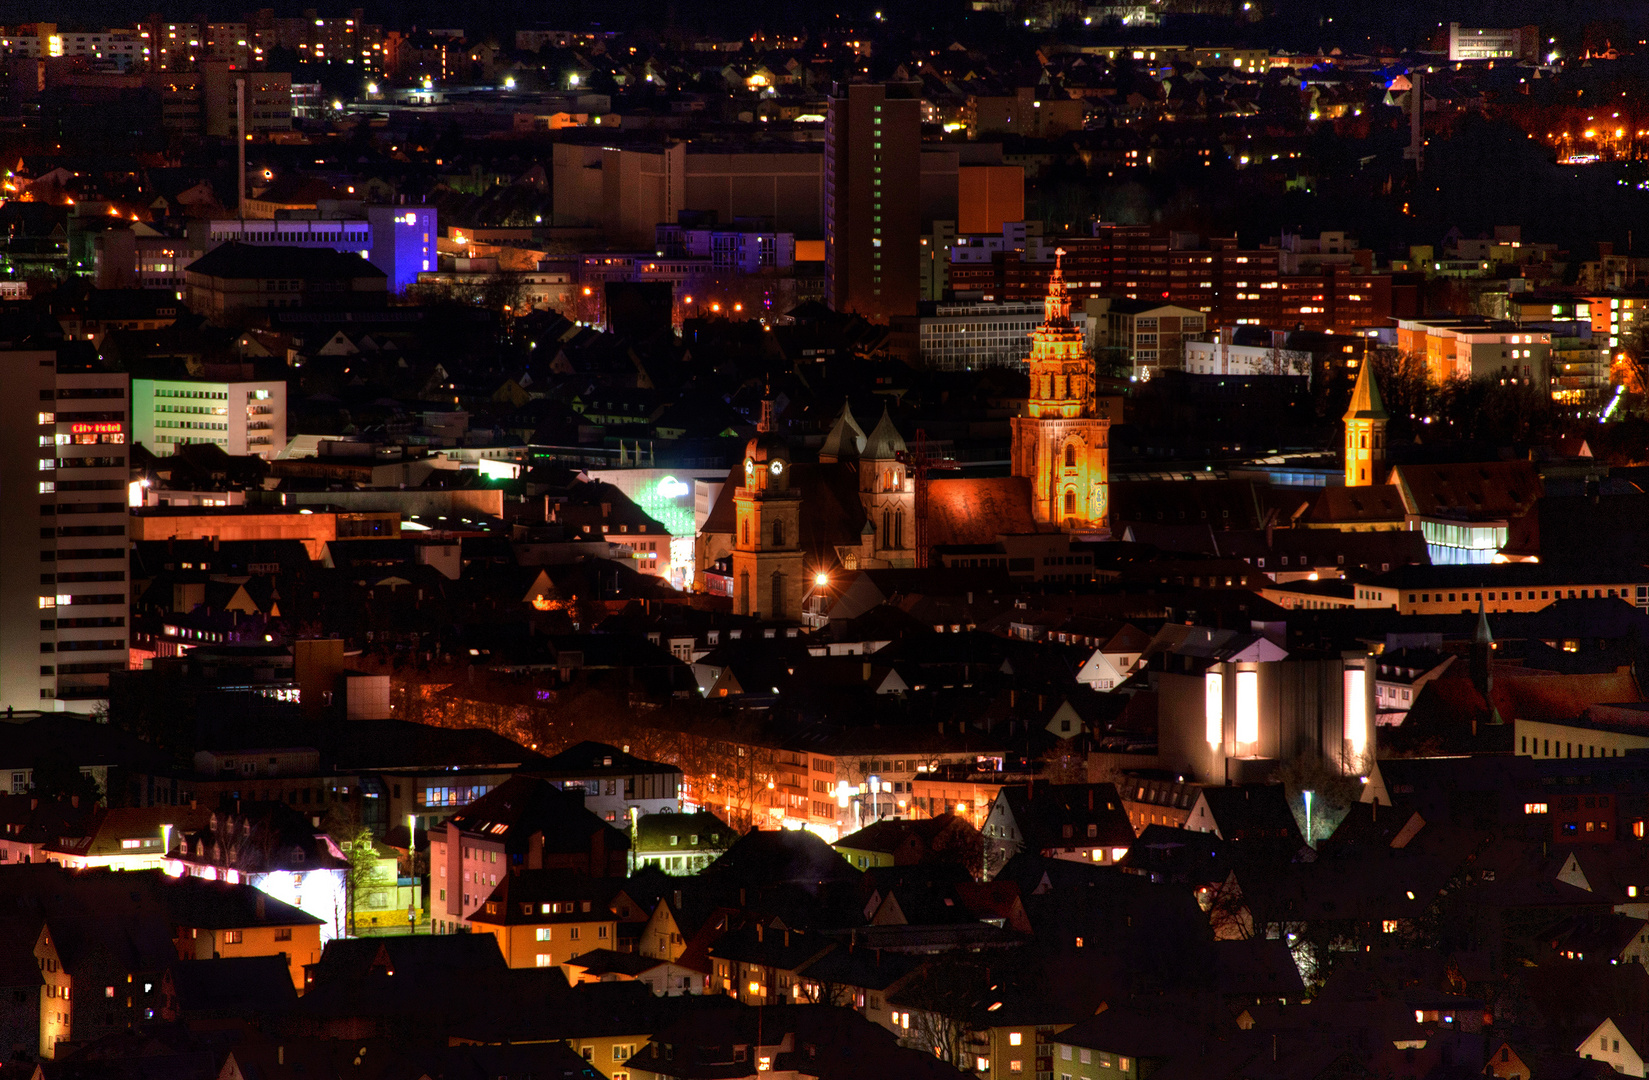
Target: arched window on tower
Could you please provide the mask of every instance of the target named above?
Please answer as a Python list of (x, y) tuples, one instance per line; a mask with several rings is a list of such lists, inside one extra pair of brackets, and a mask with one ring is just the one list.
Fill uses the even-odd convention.
[(773, 545), (781, 549), (785, 544), (785, 535), (784, 522), (781, 520), (774, 520), (772, 529)]
[(738, 592), (738, 606), (740, 615), (750, 615), (750, 576), (748, 571), (741, 571), (739, 579)]
[(899, 549), (904, 549), (903, 536), (904, 515), (902, 509), (895, 512), (893, 520), (893, 529), (892, 548)]
[(771, 575), (771, 606), (770, 617), (779, 618), (785, 617), (787, 608), (785, 600), (785, 577), (782, 572), (776, 571)]
[(1067, 489), (1064, 495), (1064, 513), (1068, 516), (1074, 516), (1076, 512), (1076, 494), (1074, 489)]
[(1076, 468), (1076, 448), (1074, 443), (1067, 443), (1065, 447), (1064, 460), (1065, 468)]
[(1360, 449), (1368, 449), (1368, 437), (1366, 433), (1361, 436), (1360, 443)]
[(747, 517), (741, 524), (741, 545), (748, 548), (750, 541), (750, 533), (749, 520)]

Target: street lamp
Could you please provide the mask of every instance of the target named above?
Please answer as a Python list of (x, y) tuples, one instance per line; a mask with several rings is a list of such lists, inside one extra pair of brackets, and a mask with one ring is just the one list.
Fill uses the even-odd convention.
[(1302, 791), (1304, 800), (1305, 814), (1305, 841), (1309, 847), (1312, 843), (1312, 806), (1314, 793), (1310, 788)]
[(417, 818), (415, 814), (408, 813), (409, 833), (408, 856), (409, 875), (413, 884), (413, 891), (408, 910), (409, 922), (409, 932), (415, 933), (416, 925), (416, 917), (421, 890), (419, 878), (416, 872), (416, 834)]

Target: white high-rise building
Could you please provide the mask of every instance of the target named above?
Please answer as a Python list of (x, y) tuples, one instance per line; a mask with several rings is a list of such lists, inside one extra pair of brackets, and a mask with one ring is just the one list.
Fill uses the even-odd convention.
[(193, 379), (140, 379), (132, 379), (132, 438), (152, 453), (163, 457), (188, 444), (211, 443), (233, 456), (256, 455), (271, 461), (286, 445), (286, 383), (277, 379), (227, 382)]
[(0, 705), (7, 708), (88, 711), (107, 699), (109, 672), (126, 669), (129, 613), (127, 510), (129, 430), (126, 374), (100, 371), (94, 349), (69, 346), (59, 349), (0, 351), (0, 375), (7, 389), (0, 402), (0, 546), (7, 556), (0, 560)]

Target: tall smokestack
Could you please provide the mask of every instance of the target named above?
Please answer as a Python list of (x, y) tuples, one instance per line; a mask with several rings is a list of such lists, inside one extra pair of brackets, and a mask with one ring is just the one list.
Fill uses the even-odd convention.
[(237, 216), (244, 221), (246, 213), (246, 81), (244, 77), (236, 79), (237, 160)]
[(1409, 73), (1412, 85), (1410, 93), (1411, 117), (1411, 141), (1408, 154), (1414, 160), (1417, 173), (1423, 172), (1424, 158), (1423, 113), (1424, 109), (1424, 72), (1416, 70)]

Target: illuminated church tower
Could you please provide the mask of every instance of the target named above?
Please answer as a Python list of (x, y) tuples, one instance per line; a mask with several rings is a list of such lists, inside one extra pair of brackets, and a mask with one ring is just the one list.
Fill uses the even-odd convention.
[(1386, 426), (1389, 416), (1384, 406), (1370, 363), (1364, 359), (1344, 418), (1345, 434), (1345, 486), (1350, 487), (1377, 485), (1384, 482), (1384, 471)]
[(804, 593), (803, 554), (800, 545), (801, 492), (791, 487), (792, 460), (787, 443), (774, 429), (772, 398), (764, 399), (757, 435), (748, 442), (744, 464), (744, 482), (735, 492), (735, 538), (731, 559), (734, 578), (734, 600), (736, 613), (773, 619), (798, 619)]
[(1058, 249), (1045, 303), (1045, 322), (1031, 333), (1032, 349), (1029, 359), (1030, 389), (1025, 414), (1012, 419), (1012, 475), (1030, 479), (1033, 512), (1037, 522), (1076, 532), (1104, 528), (1108, 514), (1108, 420), (1094, 415), (1095, 374), (1092, 359), (1084, 347), (1082, 333), (1070, 320), (1070, 299), (1062, 274), (1063, 249)]

